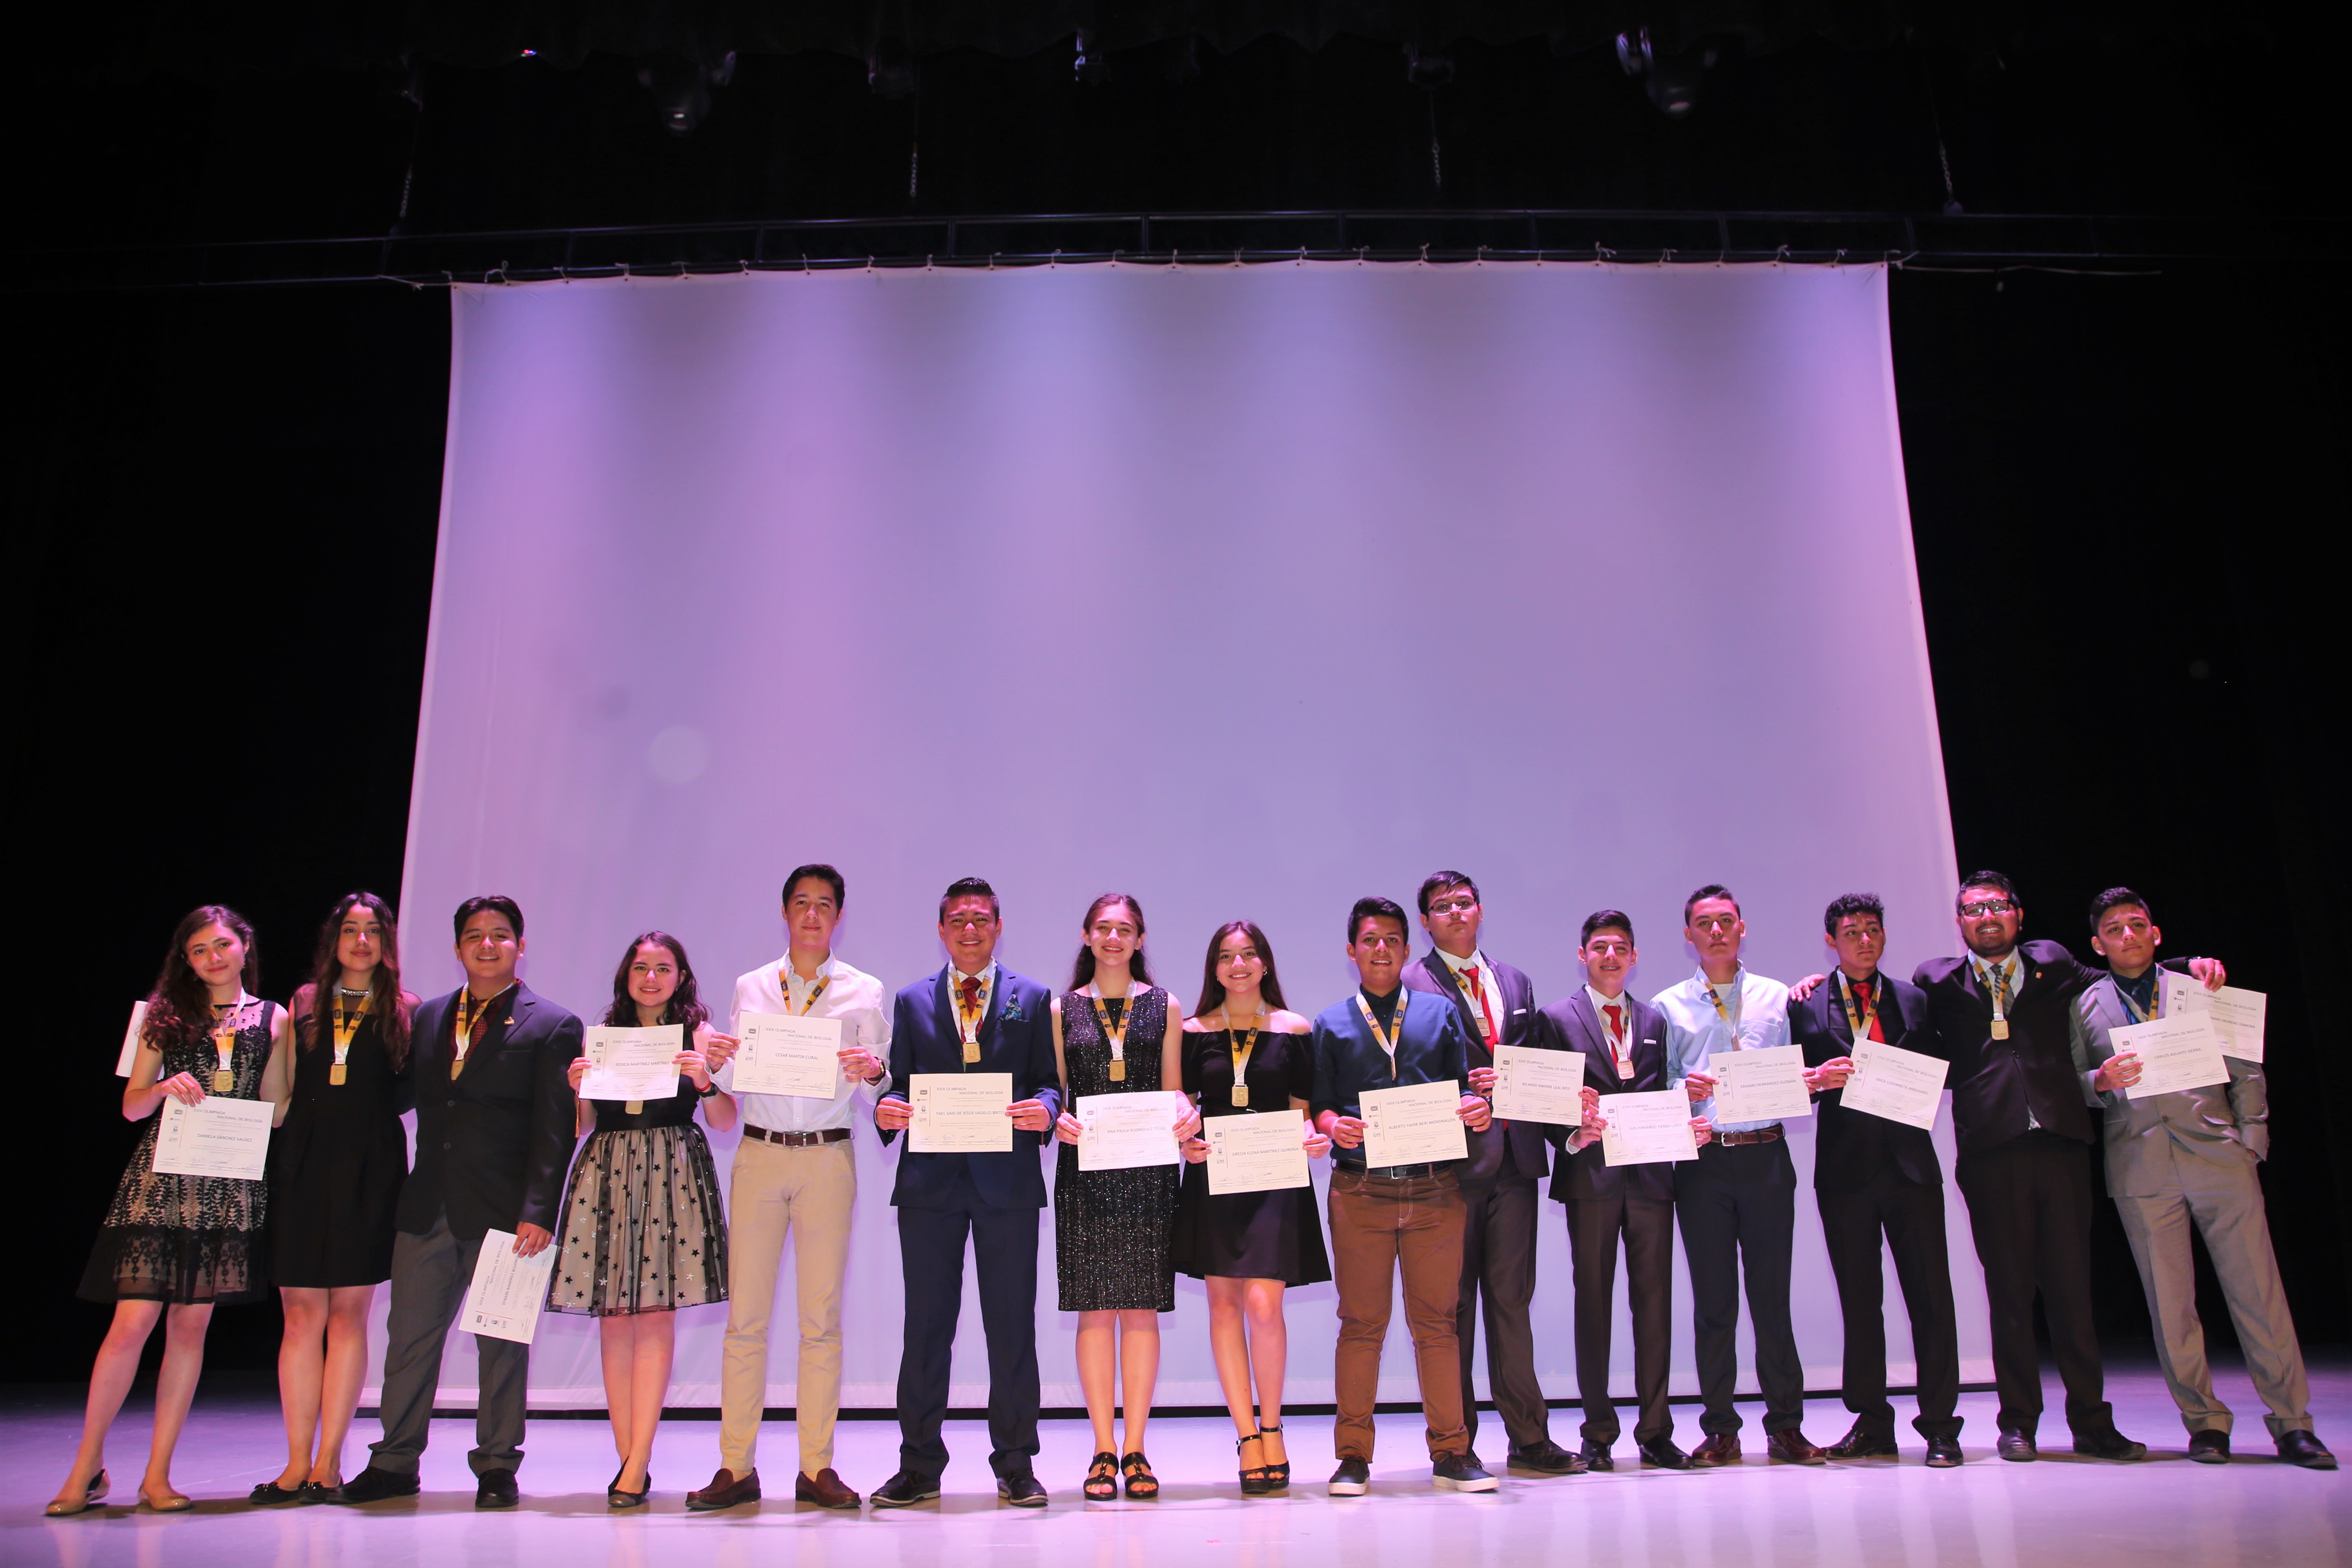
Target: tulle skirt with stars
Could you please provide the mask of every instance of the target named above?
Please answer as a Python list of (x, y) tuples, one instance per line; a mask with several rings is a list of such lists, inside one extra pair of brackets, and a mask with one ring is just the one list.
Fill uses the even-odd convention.
[(692, 1124), (593, 1133), (574, 1165), (566, 1193), (547, 1306), (550, 1311), (600, 1316), (664, 1311), (726, 1301), (728, 1274), (726, 1231), (715, 1166), (701, 1129)]

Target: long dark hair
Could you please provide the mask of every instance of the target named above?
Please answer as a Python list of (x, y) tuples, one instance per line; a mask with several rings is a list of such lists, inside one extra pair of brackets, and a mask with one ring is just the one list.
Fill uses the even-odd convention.
[[(1138, 942), (1130, 959), (1129, 968), (1133, 982), (1146, 987), (1151, 984), (1141, 942), (1145, 930), (1145, 917), (1139, 904), (1131, 895), (1117, 893), (1106, 893), (1097, 897), (1088, 907), (1081, 924), (1082, 934), (1088, 930), (1097, 915), (1105, 908), (1113, 904), (1123, 904), (1131, 912), (1137, 927)], [(1092, 982), (1096, 969), (1096, 959), (1091, 948), (1082, 941), (1073, 968), (1069, 989), (1076, 990)]]
[(373, 893), (356, 890), (341, 899), (320, 928), (315, 950), (312, 977), (295, 996), (289, 1009), (295, 1018), (299, 1049), (310, 1050), (329, 1034), (341, 969), (339, 955), (341, 927), (354, 908), (364, 906), (381, 922), (380, 956), (371, 979), (370, 1016), (377, 1019), (378, 1034), (395, 1073), (404, 1068), (409, 1050), (410, 1019), (418, 999), (404, 991), (400, 983), (395, 915), (388, 903)]
[(1246, 919), (1231, 921), (1217, 928), (1209, 940), (1200, 998), (1191, 1016), (1202, 1018), (1223, 1007), (1227, 992), (1218, 976), (1218, 957), (1223, 942), (1234, 934), (1244, 934), (1265, 965), (1261, 983), (1261, 997), (1269, 1011), (1286, 1009), (1270, 945), (1260, 928)]
[(638, 1027), (637, 1005), (628, 990), (628, 972), (640, 947), (650, 945), (667, 950), (675, 958), (679, 974), (677, 985), (664, 1011), (662, 1024), (684, 1024), (689, 1030), (708, 1021), (709, 1011), (699, 1000), (698, 986), (686, 948), (678, 939), (659, 929), (645, 931), (631, 940), (615, 970), (613, 1000), (601, 1021), (607, 1027)]
[(194, 935), (207, 925), (218, 924), (236, 936), (246, 950), (241, 981), (247, 992), (257, 995), (260, 988), (257, 942), (250, 924), (234, 911), (223, 905), (202, 905), (190, 912), (177, 924), (150, 998), (142, 1034), (146, 1041), (160, 1050), (191, 1044), (212, 1034), (215, 1019), (210, 992), (186, 958), (186, 946)]

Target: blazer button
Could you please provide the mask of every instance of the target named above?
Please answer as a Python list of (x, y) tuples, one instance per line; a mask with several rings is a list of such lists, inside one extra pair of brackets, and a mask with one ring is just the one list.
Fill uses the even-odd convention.
[(450, 1142), (445, 1141), (441, 1144), (441, 1147), (446, 1151), (450, 1150), (453, 1145)]

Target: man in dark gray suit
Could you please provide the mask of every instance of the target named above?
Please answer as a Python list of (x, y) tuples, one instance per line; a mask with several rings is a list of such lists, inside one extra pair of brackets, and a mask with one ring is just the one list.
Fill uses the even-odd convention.
[(2259, 1063), (2226, 1055), (2227, 1082), (2135, 1099), (2128, 1093), (2142, 1071), (2134, 1053), (2117, 1051), (2111, 1031), (2158, 1017), (2160, 976), (2155, 959), (2162, 937), (2140, 895), (2119, 886), (2100, 894), (2090, 908), (2094, 948), (2110, 964), (2110, 973), (2083, 993), (2074, 1019), (2072, 1043), (2090, 1103), (2105, 1106), (2105, 1170), (2147, 1295), (2160, 1364), (2191, 1437), (2189, 1458), (2212, 1464), (2228, 1462), (2232, 1413), (2215, 1395), (2196, 1306), (2189, 1227), (2204, 1239), (2281, 1459), (2307, 1468), (2335, 1469), (2336, 1461), (2312, 1431), (2305, 1369), (2276, 1264), (2256, 1166), (2267, 1154), (2269, 1136), (2265, 1080)]

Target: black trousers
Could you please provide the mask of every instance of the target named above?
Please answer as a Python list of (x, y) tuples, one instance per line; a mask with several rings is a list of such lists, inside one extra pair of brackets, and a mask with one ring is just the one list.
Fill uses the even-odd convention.
[(1579, 1394), (1584, 1415), (1580, 1435), (1585, 1441), (1613, 1445), (1622, 1431), (1610, 1386), (1615, 1271), (1621, 1237), (1624, 1250), (1633, 1343), (1638, 1414), (1633, 1436), (1640, 1443), (1672, 1437), (1673, 1424), (1668, 1404), (1674, 1210), (1672, 1200), (1620, 1195), (1605, 1198), (1571, 1199), (1565, 1205), (1573, 1272), (1575, 1352)]
[(2104, 1399), (2103, 1366), (2093, 1318), (2089, 1254), (2092, 1215), (2091, 1146), (2037, 1128), (1984, 1152), (1961, 1155), (1955, 1175), (1969, 1205), (1972, 1234), (1986, 1281), (2001, 1430), (2034, 1435), (2043, 1406), (2040, 1355), (2032, 1326), (2032, 1304), (2038, 1289), (2066, 1397), (2067, 1423), (2077, 1437), (2101, 1436), (2113, 1430), (2112, 1406)]
[(1538, 1194), (1534, 1178), (1505, 1175), (1490, 1184), (1462, 1186), (1465, 1215), (1460, 1292), (1456, 1311), (1456, 1333), (1460, 1348), (1465, 1432), (1475, 1449), (1478, 1425), (1473, 1371), (1476, 1329), (1483, 1314), (1490, 1387), (1512, 1449), (1526, 1448), (1549, 1440), (1548, 1411), (1534, 1360), (1530, 1311), (1535, 1287)]
[(1964, 1423), (1955, 1415), (1959, 1382), (1955, 1308), (1950, 1283), (1942, 1187), (1912, 1184), (1893, 1169), (1882, 1169), (1854, 1188), (1817, 1188), (1816, 1197), (1843, 1318), (1843, 1396), (1847, 1408), (1875, 1429), (1892, 1435), (1895, 1418), (1887, 1393), (1882, 1243), (1892, 1254), (1909, 1319), (1916, 1364), (1918, 1415), (1913, 1424), (1924, 1437), (1957, 1437)]
[(1766, 1406), (1764, 1430), (1769, 1434), (1797, 1427), (1802, 1419), (1803, 1374), (1793, 1334), (1790, 1297), (1796, 1178), (1785, 1140), (1728, 1147), (1712, 1143), (1702, 1148), (1697, 1160), (1677, 1164), (1675, 1207), (1693, 1288), (1696, 1360), (1703, 1400), (1702, 1430), (1710, 1436), (1738, 1432), (1745, 1423), (1733, 1406), (1737, 1364), (1736, 1332), (1742, 1277), (1756, 1347), (1757, 1375)]
[(988, 1416), (992, 1442), (991, 1467), (1000, 1478), (1029, 1473), (1038, 1449), (1039, 1375), (1035, 1346), (1035, 1300), (1040, 1209), (988, 1207), (972, 1196), (961, 1208), (898, 1208), (905, 1304), (903, 1349), (896, 1399), (902, 1431), (900, 1469), (910, 1474), (935, 1479), (942, 1474), (950, 1454), (940, 1434), (949, 1404), (951, 1353), (960, 1312), (967, 1238), (975, 1255), (990, 1374)]

